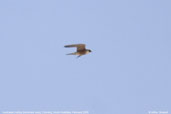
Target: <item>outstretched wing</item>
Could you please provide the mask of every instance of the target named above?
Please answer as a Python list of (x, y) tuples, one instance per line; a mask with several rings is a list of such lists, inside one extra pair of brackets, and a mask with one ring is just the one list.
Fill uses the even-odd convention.
[(76, 47), (77, 49), (77, 51), (85, 50), (85, 44), (74, 44), (70, 45), (65, 45), (64, 47), (68, 48), (72, 47)]

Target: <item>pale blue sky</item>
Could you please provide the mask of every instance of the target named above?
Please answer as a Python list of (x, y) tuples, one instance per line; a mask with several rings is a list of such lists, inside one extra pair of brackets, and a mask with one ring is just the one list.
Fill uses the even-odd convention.
[[(171, 82), (171, 6), (171, 0), (1, 0), (0, 3), (0, 90), (0, 111), (9, 110), (87, 110), (92, 114), (148, 114), (148, 111), (169, 111), (171, 108), (170, 92)], [(76, 49), (67, 49), (63, 47), (65, 44), (84, 43), (94, 52), (78, 59), (74, 56), (65, 56), (66, 53), (74, 52)]]

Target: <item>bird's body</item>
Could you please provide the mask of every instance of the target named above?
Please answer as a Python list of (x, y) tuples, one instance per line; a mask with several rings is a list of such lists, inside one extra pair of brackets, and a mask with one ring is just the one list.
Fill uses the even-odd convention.
[(85, 48), (85, 44), (73, 44), (71, 45), (65, 45), (64, 47), (68, 48), (72, 47), (76, 47), (77, 48), (77, 52), (66, 54), (69, 55), (78, 55), (79, 58), (81, 56), (87, 54), (91, 52), (91, 50)]

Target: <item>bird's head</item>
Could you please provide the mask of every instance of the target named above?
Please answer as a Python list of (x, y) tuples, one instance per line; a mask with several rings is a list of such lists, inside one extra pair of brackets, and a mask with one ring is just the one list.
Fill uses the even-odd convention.
[(92, 52), (89, 48), (88, 51), (88, 52)]

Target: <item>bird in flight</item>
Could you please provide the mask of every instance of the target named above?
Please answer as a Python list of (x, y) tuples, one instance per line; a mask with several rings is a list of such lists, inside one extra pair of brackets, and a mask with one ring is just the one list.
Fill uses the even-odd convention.
[(68, 55), (79, 55), (76, 57), (80, 57), (80, 56), (90, 53), (91, 52), (93, 52), (89, 49), (84, 48), (87, 46), (84, 44), (74, 44), (70, 45), (65, 45), (64, 47), (68, 48), (72, 47), (76, 47), (77, 49), (77, 51), (76, 52), (67, 54)]

